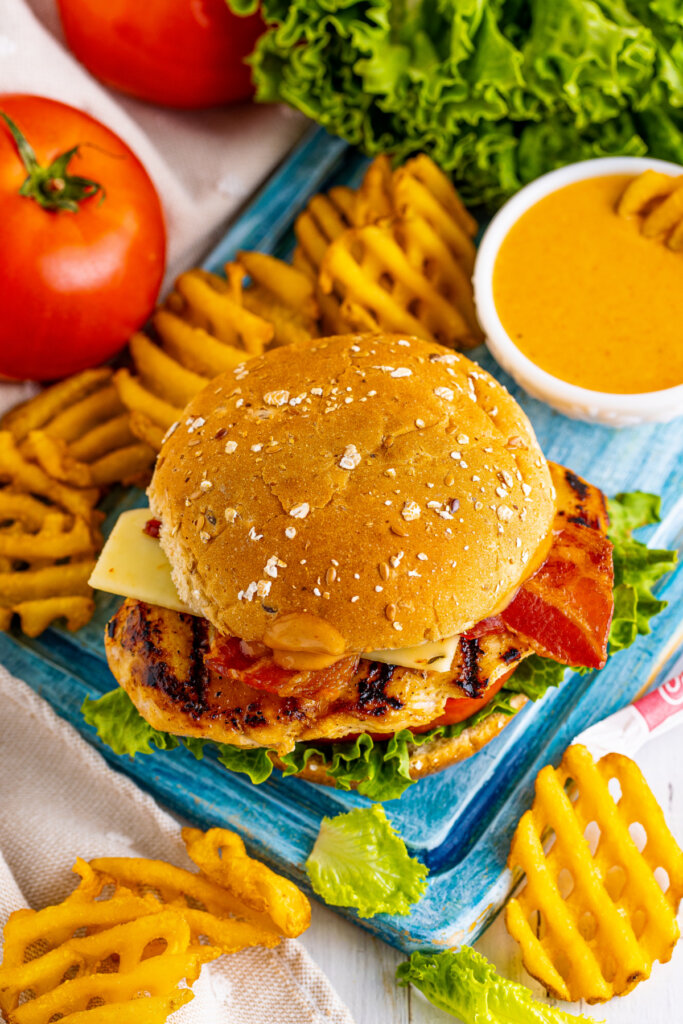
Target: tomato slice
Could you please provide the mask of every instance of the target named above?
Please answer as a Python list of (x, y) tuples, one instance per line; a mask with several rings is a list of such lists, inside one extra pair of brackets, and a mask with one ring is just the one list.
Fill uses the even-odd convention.
[[(497, 694), (512, 674), (517, 666), (516, 664), (503, 673), (497, 681), (489, 686), (481, 697), (477, 698), (459, 697), (451, 698), (447, 700), (444, 712), (441, 716), (422, 726), (411, 726), (410, 731), (416, 735), (424, 733), (440, 725), (448, 725), (457, 723), (465, 720), (482, 708)], [(381, 741), (390, 739), (393, 733), (372, 733), (368, 733), (374, 741)], [(352, 733), (333, 742), (343, 742), (352, 741), (358, 738), (359, 733)], [(328, 742), (321, 740), (315, 742)]]
[(569, 522), (557, 536), (546, 561), (532, 577), (524, 583), (513, 600), (499, 615), (506, 625), (533, 644), (538, 653), (569, 665), (602, 668), (606, 661), (608, 636), (613, 612), (613, 579), (612, 544), (600, 531)]
[(459, 697), (448, 699), (443, 714), (426, 725), (417, 727), (411, 727), (411, 731), (416, 734), (426, 732), (437, 726), (455, 724), (463, 721), (470, 717), (482, 708), (500, 691), (504, 684), (510, 677), (517, 666), (515, 664), (495, 682), (488, 687), (482, 696), (477, 698)]

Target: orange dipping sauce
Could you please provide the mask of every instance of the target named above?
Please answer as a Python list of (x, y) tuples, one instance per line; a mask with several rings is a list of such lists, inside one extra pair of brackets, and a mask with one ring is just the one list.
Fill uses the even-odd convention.
[(510, 339), (533, 363), (554, 376), (581, 387), (608, 393), (640, 393), (669, 388), (683, 383), (683, 253), (673, 251), (661, 240), (642, 236), (639, 218), (618, 216), (617, 205), (633, 175), (607, 175), (570, 184), (540, 200), (520, 217), (503, 240), (494, 266), (493, 291), (497, 313)]

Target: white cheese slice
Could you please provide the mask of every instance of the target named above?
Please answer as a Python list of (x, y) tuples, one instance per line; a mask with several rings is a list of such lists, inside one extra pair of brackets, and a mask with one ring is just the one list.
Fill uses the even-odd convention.
[(158, 540), (144, 532), (145, 523), (152, 517), (149, 508), (142, 508), (121, 513), (104, 546), (88, 583), (94, 588), (125, 597), (129, 597), (176, 611), (192, 612), (180, 599), (172, 579), (170, 564)]
[(444, 672), (450, 669), (460, 637), (456, 635), (442, 640), (424, 643), (420, 645), (398, 649), (388, 649), (368, 652), (361, 655), (366, 659), (413, 669)]
[[(144, 532), (144, 526), (152, 515), (148, 507), (125, 512), (120, 515), (105, 544), (89, 580), (93, 588), (173, 610), (193, 614), (192, 610), (181, 601), (173, 582), (170, 564), (158, 540)], [(446, 671), (450, 668), (458, 642), (458, 635), (443, 640), (425, 643), (412, 647), (371, 651), (361, 655), (365, 659), (419, 670)]]

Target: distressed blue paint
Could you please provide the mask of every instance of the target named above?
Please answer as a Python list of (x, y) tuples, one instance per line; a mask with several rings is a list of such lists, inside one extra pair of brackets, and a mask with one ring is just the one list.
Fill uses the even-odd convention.
[[(378, 917), (362, 925), (404, 950), (476, 938), (499, 908), (510, 886), (504, 865), (512, 830), (529, 801), (535, 774), (544, 763), (557, 762), (571, 737), (636, 696), (680, 626), (683, 603), (683, 570), (678, 569), (659, 590), (671, 605), (656, 621), (652, 634), (612, 660), (602, 674), (572, 677), (537, 705), (527, 706), (495, 741), (467, 762), (417, 784), (387, 806), (393, 822), (431, 870), (430, 889), (409, 918)], [(54, 628), (36, 640), (0, 635), (0, 660), (45, 698), (120, 770), (128, 774), (163, 803), (202, 826), (223, 824), (238, 829), (257, 853), (305, 886), (303, 865), (323, 817), (366, 803), (363, 799), (278, 775), (259, 788), (222, 768), (210, 754), (199, 763), (184, 749), (132, 759), (115, 757), (84, 724), (79, 710), (85, 696), (104, 693), (115, 685), (103, 657), (102, 632), (107, 619), (119, 602), (116, 598), (98, 595), (96, 617), (75, 636)], [(482, 348), (473, 355), (507, 384), (530, 416), (546, 454), (589, 478), (609, 493), (638, 488), (662, 493), (665, 519), (652, 538), (655, 545), (680, 548), (683, 540), (683, 500), (674, 508), (683, 490), (683, 421), (617, 431), (568, 420), (520, 392)], [(255, 248), (285, 256), (292, 250), (291, 221), (313, 192), (340, 181), (358, 182), (366, 161), (318, 130), (310, 134), (274, 176), (207, 260), (207, 267), (217, 270), (241, 248)], [(121, 509), (145, 502), (140, 491), (108, 497), (106, 529)]]

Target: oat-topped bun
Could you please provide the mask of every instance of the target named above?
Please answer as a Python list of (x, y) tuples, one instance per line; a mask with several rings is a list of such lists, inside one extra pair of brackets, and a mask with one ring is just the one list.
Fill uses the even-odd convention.
[(501, 384), (464, 356), (415, 338), (367, 335), (334, 337), (275, 349), (214, 380), (187, 408), (182, 421), (164, 444), (149, 491), (152, 512), (162, 520), (161, 541), (173, 567), (175, 583), (183, 600), (222, 632), (248, 640), (262, 640), (277, 616), (290, 612), (309, 613), (327, 621), (341, 634), (347, 652), (404, 647), (460, 633), (492, 613), (531, 570), (548, 534), (554, 514), (554, 495), (548, 468), (526, 416)]

